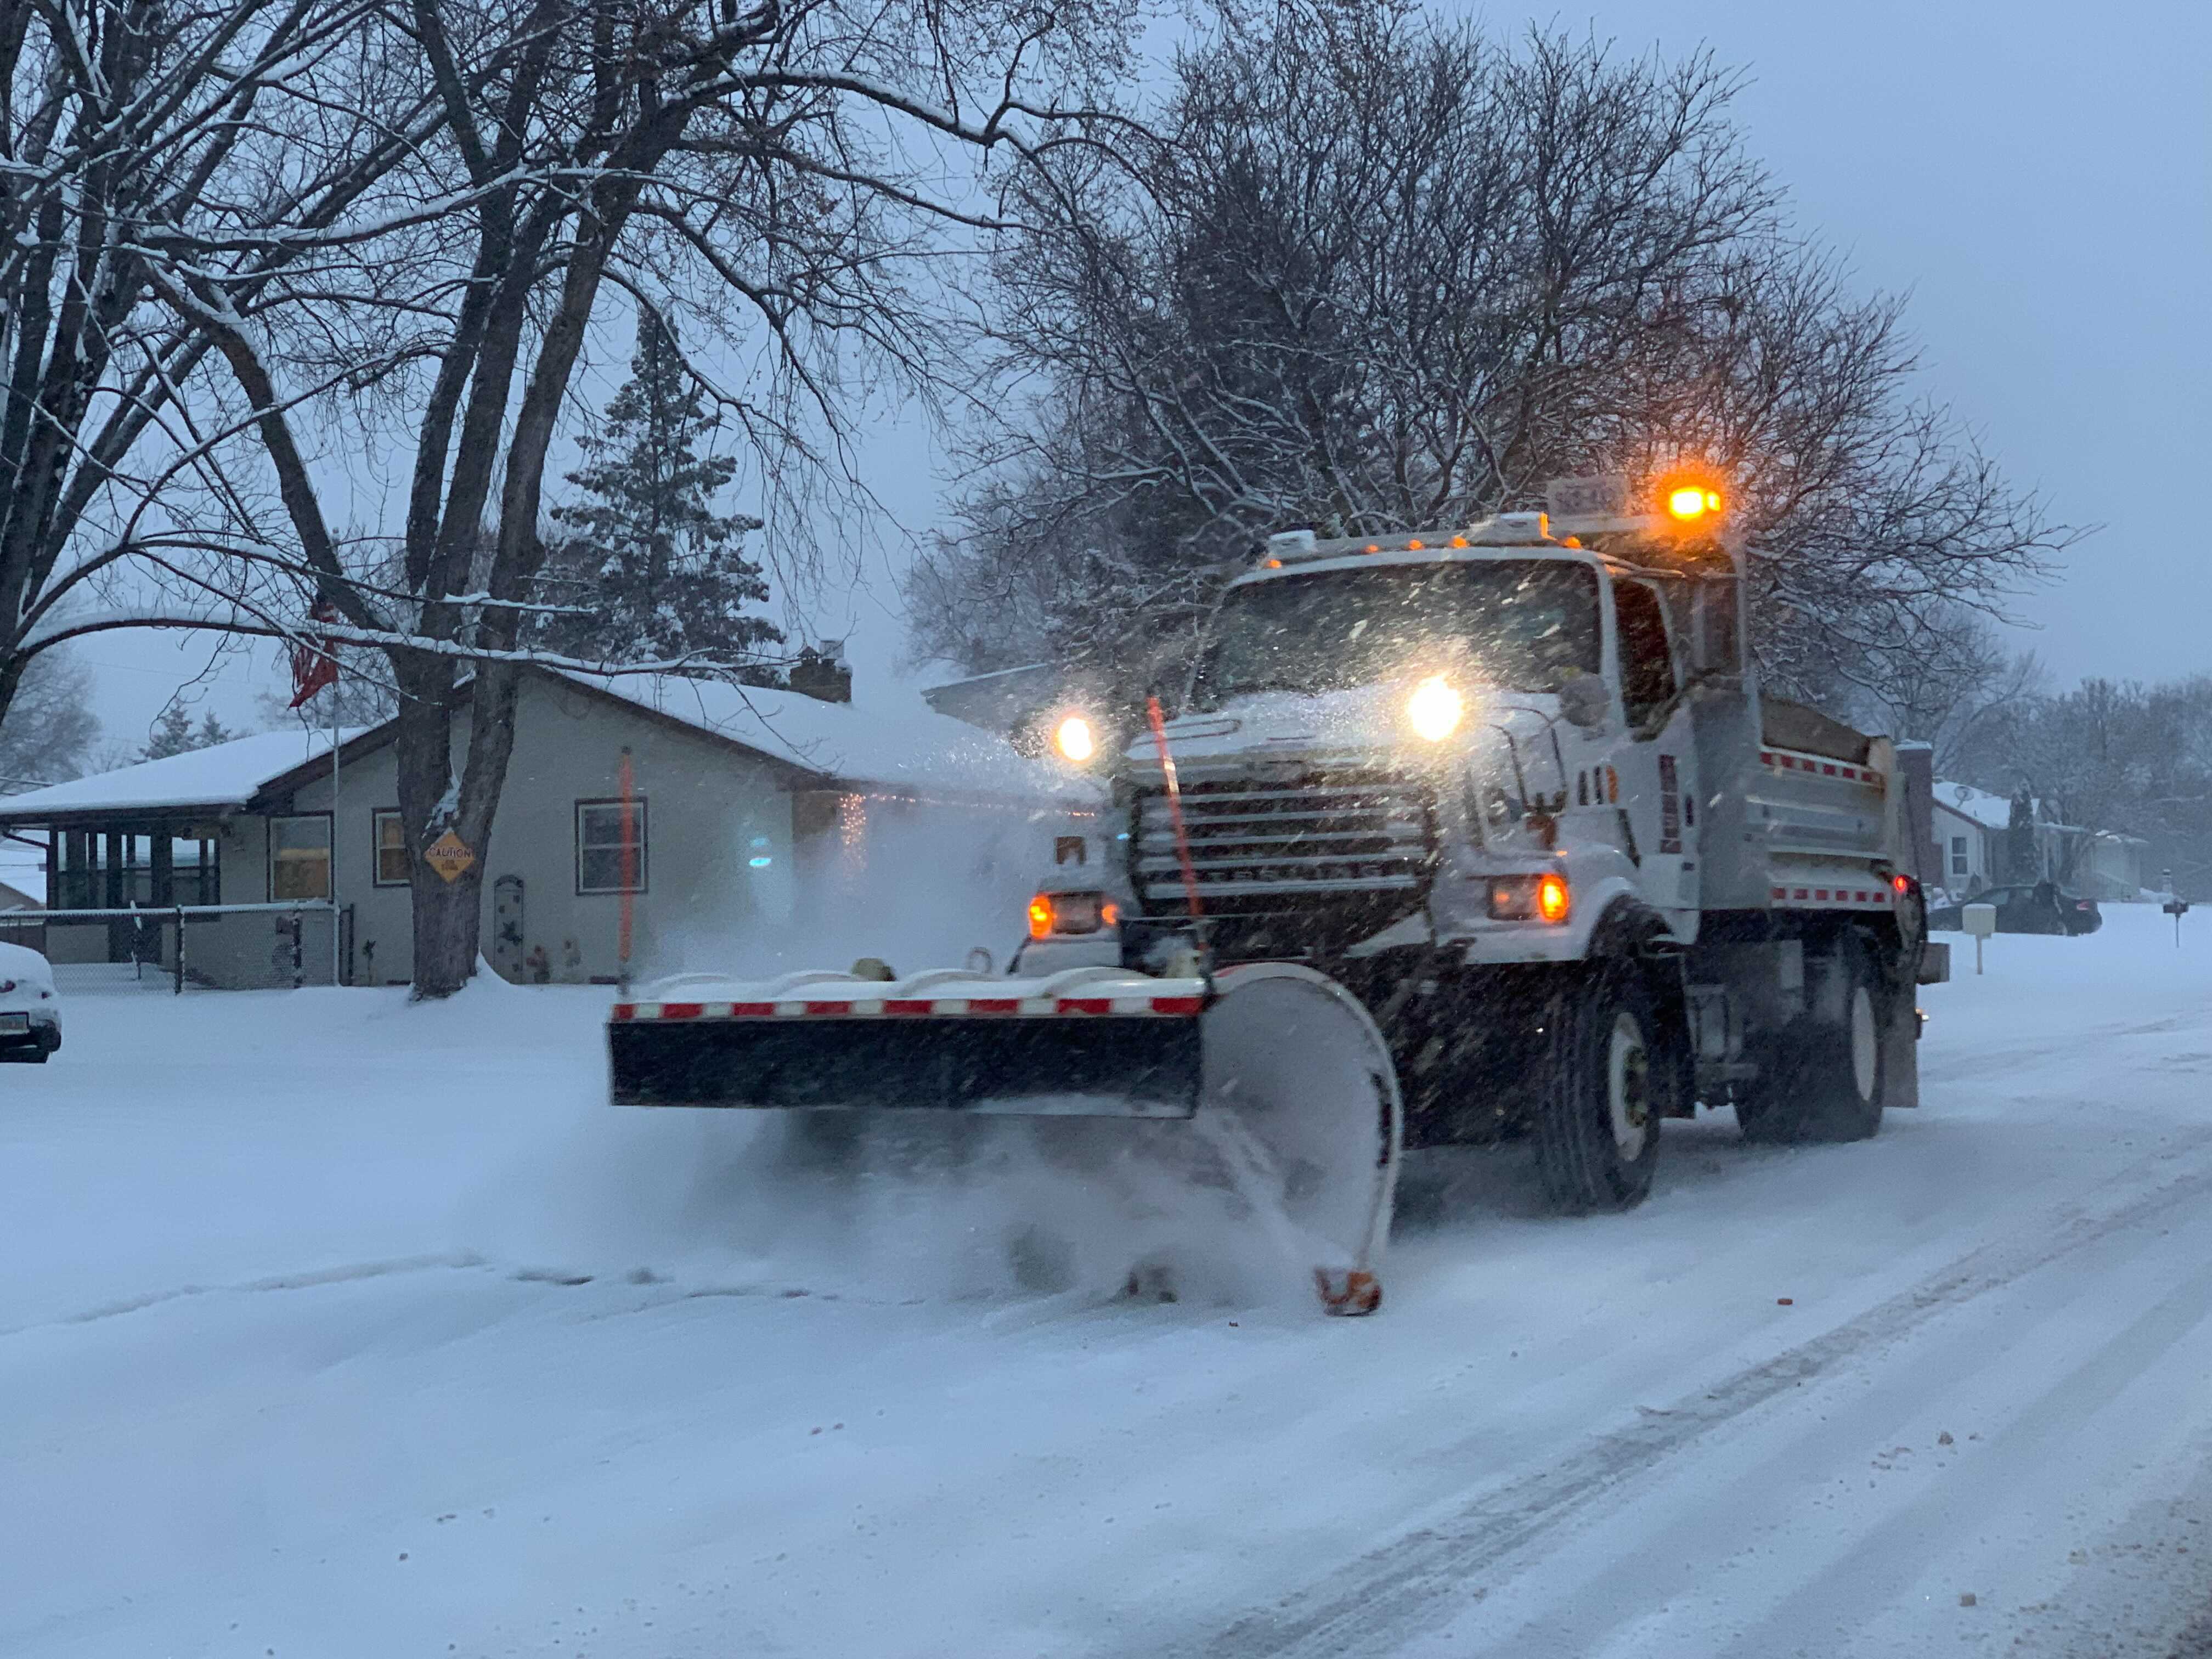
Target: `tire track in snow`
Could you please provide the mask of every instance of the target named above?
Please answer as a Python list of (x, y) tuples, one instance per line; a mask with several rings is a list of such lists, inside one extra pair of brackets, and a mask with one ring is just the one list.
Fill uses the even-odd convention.
[[(2025, 1449), (2057, 1442), (2069, 1427), (2093, 1419), (2171, 1349), (2192, 1337), (2212, 1312), (2212, 1264), (2194, 1272), (2065, 1370), (2052, 1376), (2017, 1418), (1992, 1435), (1993, 1449), (2014, 1448), (2014, 1455), (1985, 1479), (1980, 1493), (2002, 1502), (2038, 1478), (2038, 1461)], [(1850, 1547), (1831, 1558), (1779, 1607), (1718, 1652), (1716, 1659), (1771, 1659), (1772, 1656), (1805, 1651), (1805, 1631), (1864, 1622), (1903, 1575), (1934, 1558), (1948, 1529), (1955, 1529), (1958, 1494), (1941, 1483), (1877, 1522)]]
[(2142, 1223), (2181, 1204), (2212, 1196), (2212, 1170), (2201, 1158), (2182, 1174), (2170, 1173), (2177, 1156), (2154, 1153), (2090, 1193), (2046, 1209), (2005, 1238), (1971, 1251), (1948, 1267), (1824, 1334), (1673, 1403), (1588, 1443), (1576, 1453), (1472, 1496), (1445, 1518), (1418, 1528), (1328, 1574), (1314, 1589), (1271, 1610), (1246, 1616), (1212, 1636), (1170, 1646), (1224, 1659), (1296, 1654), (1340, 1656), (1389, 1653), (1484, 1595), (1475, 1574), (1493, 1575), (1499, 1561), (1530, 1547), (1582, 1511), (1768, 1401), (1817, 1380), (1974, 1298), (2028, 1275), (2118, 1230)]
[(0, 1340), (67, 1326), (88, 1324), (135, 1313), (176, 1301), (207, 1296), (319, 1288), (340, 1283), (431, 1271), (466, 1269), (485, 1266), (484, 1259), (469, 1251), (401, 1257), (276, 1275), (227, 1284), (206, 1285), (191, 1284), (125, 1298), (80, 1311), (0, 1328)]
[(2147, 1021), (2121, 1021), (2092, 1028), (2063, 1042), (2039, 1046), (2007, 1048), (1994, 1053), (1982, 1050), (1952, 1054), (1929, 1064), (1923, 1056), (1920, 1074), (1923, 1095), (1929, 1084), (1982, 1081), (2037, 1068), (2048, 1059), (2076, 1054), (2087, 1047), (2118, 1039), (2159, 1035), (2205, 1024), (2203, 1015), (2188, 1012)]

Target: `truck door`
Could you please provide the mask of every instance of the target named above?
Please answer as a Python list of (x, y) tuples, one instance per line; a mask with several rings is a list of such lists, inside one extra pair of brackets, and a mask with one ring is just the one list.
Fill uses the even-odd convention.
[(1638, 854), (1644, 899), (1665, 915), (1679, 938), (1694, 939), (1700, 900), (1696, 823), (1698, 788), (1696, 755), (1688, 702), (1681, 694), (1680, 663), (1659, 592), (1646, 581), (1616, 576), (1613, 584), (1622, 700), (1631, 741), (1621, 750), (1621, 805), (1627, 812)]

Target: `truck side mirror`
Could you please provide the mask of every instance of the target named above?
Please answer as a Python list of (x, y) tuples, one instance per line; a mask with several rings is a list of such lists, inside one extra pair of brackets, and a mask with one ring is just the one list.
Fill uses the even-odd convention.
[(1573, 724), (1588, 729), (1603, 725), (1611, 702), (1610, 690), (1601, 676), (1577, 673), (1564, 680), (1558, 693), (1563, 714)]

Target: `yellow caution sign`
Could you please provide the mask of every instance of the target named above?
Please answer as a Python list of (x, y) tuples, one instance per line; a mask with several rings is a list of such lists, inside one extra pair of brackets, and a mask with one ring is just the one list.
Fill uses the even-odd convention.
[(425, 861), (447, 883), (453, 882), (476, 862), (474, 853), (449, 829), (425, 851)]

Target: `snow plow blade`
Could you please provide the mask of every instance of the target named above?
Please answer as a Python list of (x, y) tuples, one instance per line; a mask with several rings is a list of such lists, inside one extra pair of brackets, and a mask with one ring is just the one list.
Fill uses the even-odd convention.
[(1166, 981), (1093, 967), (1033, 981), (988, 978), (954, 969), (886, 982), (816, 972), (758, 985), (695, 977), (660, 982), (613, 1008), (607, 1032), (614, 1104), (774, 1109), (945, 1110), (1014, 1115), (1188, 1118), (1196, 1111), (1203, 1085), (1200, 1019), (1208, 994), (1202, 981)]
[[(608, 1027), (612, 1102), (623, 1105), (853, 1111), (889, 1117), (924, 1110), (1063, 1121), (1030, 1125), (1024, 1133), (1067, 1156), (1111, 1149), (1095, 1176), (1106, 1188), (1141, 1169), (1144, 1181), (1163, 1177), (1248, 1228), (1337, 1315), (1371, 1314), (1382, 1303), (1379, 1263), (1387, 1242), (1402, 1140), (1402, 1106), (1389, 1048), (1358, 1000), (1336, 981), (1297, 963), (1232, 965), (1209, 980), (1157, 978), (1099, 966), (1029, 981), (944, 970), (888, 982), (819, 972), (759, 984), (698, 975), (658, 981), (613, 1006)], [(1132, 1218), (1133, 1238), (1156, 1224), (1157, 1203), (1146, 1198)], [(1133, 1262), (1130, 1284), (1144, 1283), (1148, 1267)], [(1070, 1120), (1125, 1120), (1112, 1128)]]

